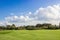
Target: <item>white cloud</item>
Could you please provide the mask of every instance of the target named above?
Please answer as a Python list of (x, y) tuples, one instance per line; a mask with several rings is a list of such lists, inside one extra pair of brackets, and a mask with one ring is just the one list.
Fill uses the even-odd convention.
[[(16, 15), (10, 16), (5, 17), (5, 21), (7, 21), (3, 23), (8, 24), (13, 24), (13, 23), (17, 25), (34, 25), (38, 23), (47, 23), (58, 24), (60, 21), (60, 5), (51, 5), (53, 6), (48, 6), (44, 8), (42, 7), (35, 11), (34, 13), (30, 12), (28, 14), (17, 16)], [(0, 23), (0, 24), (4, 24), (2, 23)]]
[(35, 13), (35, 14), (41, 22), (42, 19), (43, 21), (47, 21), (51, 23), (56, 24), (59, 22), (60, 18), (60, 5), (52, 5), (54, 6), (49, 6), (45, 8), (39, 8)]
[(33, 13), (29, 12), (29, 16), (30, 15)]

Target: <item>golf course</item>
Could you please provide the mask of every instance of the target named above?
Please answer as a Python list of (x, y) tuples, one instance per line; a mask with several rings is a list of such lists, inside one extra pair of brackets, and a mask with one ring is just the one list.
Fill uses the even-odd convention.
[(3, 30), (1, 31), (0, 32), (0, 40), (60, 40), (60, 30)]

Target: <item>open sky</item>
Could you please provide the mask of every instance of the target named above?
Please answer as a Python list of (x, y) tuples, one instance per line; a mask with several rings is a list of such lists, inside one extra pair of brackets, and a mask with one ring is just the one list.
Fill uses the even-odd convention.
[(60, 0), (0, 0), (0, 25), (7, 25), (8, 23), (8, 25), (12, 24), (19, 25), (34, 25), (38, 23), (47, 23), (58, 24), (60, 21)]

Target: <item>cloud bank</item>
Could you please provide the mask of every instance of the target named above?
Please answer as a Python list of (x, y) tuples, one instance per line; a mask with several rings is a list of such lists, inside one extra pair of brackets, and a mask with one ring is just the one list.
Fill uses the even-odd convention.
[(30, 12), (24, 15), (16, 16), (18, 15), (9, 16), (5, 17), (5, 21), (2, 22), (1, 20), (0, 25), (3, 25), (1, 24), (5, 25), (9, 24), (22, 25), (34, 25), (38, 23), (47, 23), (58, 24), (60, 21), (60, 5), (51, 5), (53, 6), (48, 6), (43, 8), (43, 7), (40, 8), (34, 12), (35, 13)]

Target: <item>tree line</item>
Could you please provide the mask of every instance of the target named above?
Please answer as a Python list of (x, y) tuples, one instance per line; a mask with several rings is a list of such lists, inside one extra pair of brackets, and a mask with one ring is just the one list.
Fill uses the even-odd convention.
[(46, 23), (42, 24), (39, 24), (33, 25), (21, 26), (17, 26), (19, 27), (15, 26), (15, 24), (3, 26), (0, 26), (0, 30), (34, 30), (47, 29), (60, 29), (60, 27), (58, 26)]

